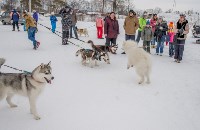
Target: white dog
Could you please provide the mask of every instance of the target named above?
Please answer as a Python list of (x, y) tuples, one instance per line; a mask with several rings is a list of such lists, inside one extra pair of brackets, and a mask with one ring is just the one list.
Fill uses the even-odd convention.
[(137, 43), (136, 43), (133, 41), (125, 41), (123, 44), (123, 48), (126, 53), (128, 57), (128, 61), (127, 68), (128, 70), (129, 68), (134, 66), (136, 70), (136, 72), (141, 78), (139, 82), (139, 84), (142, 84), (144, 82), (145, 78), (147, 79), (146, 83), (150, 84), (150, 80), (149, 76), (151, 71), (152, 65), (151, 67), (151, 62), (150, 55), (141, 48), (138, 48)]

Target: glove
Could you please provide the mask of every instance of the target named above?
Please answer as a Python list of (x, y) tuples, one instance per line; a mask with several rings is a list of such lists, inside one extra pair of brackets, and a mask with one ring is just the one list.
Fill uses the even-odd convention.
[(184, 29), (180, 29), (179, 28), (178, 33), (182, 35), (184, 31)]
[(158, 28), (161, 30), (163, 30), (163, 27)]

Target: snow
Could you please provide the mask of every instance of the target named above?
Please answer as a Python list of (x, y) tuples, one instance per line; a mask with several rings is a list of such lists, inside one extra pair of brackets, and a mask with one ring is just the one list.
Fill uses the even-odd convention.
[[(126, 67), (127, 59), (126, 55), (121, 55), (121, 46), (124, 39), (123, 20), (120, 19), (120, 34), (117, 42), (119, 47), (117, 56), (110, 54), (111, 64), (109, 65), (101, 61), (98, 67), (93, 68), (82, 66), (80, 57), (76, 57), (75, 53), (79, 48), (73, 45), (61, 46), (61, 38), (52, 33), (38, 24), (39, 31), (36, 35), (37, 39), (42, 43), (37, 51), (33, 50), (32, 44), (27, 38), (27, 33), (22, 31), (18, 32), (12, 32), (12, 27), (9, 25), (5, 26), (0, 23), (0, 56), (7, 59), (6, 64), (11, 66), (30, 71), (42, 63), (52, 62), (53, 74), (55, 78), (51, 85), (47, 85), (44, 91), (38, 99), (37, 105), (38, 111), (41, 117), (39, 121), (34, 120), (29, 111), (29, 104), (27, 98), (19, 96), (15, 96), (13, 100), (18, 106), (17, 108), (9, 108), (4, 98), (0, 103), (0, 130), (53, 130), (57, 129), (62, 130), (143, 130), (200, 130), (200, 89), (199, 85), (200, 69), (199, 67), (200, 63), (200, 46), (196, 44), (192, 44), (195, 40), (190, 33), (186, 44), (182, 63), (178, 64), (173, 62), (173, 59), (168, 57), (168, 47), (166, 46), (164, 52), (164, 56), (160, 56), (154, 55), (155, 49), (151, 50), (152, 54), (153, 68), (151, 76), (151, 84), (138, 85), (138, 78), (133, 69), (127, 70)], [(95, 41), (95, 44), (104, 44), (106, 40), (96, 39), (96, 29), (93, 22), (78, 22), (78, 28), (88, 28), (90, 37), (80, 37), (83, 41), (91, 40)], [(50, 26), (49, 18), (40, 16), (40, 23)], [(73, 39), (69, 40), (86, 48), (87, 44)], [(12, 72), (17, 73), (17, 71), (2, 67), (0, 72)], [(59, 18), (58, 27), (58, 31), (62, 30)], [(140, 46), (143, 44), (141, 40)], [(23, 30), (21, 25), (20, 29)]]

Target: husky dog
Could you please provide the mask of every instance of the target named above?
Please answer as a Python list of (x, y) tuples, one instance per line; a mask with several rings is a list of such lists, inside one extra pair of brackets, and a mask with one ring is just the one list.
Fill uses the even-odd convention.
[[(95, 56), (96, 54), (94, 53), (96, 52), (90, 49), (81, 49), (76, 52), (76, 56), (79, 56), (81, 53), (82, 61), (82, 65), (86, 65), (86, 63), (88, 60), (91, 68), (93, 67), (93, 63), (91, 62), (95, 61)], [(95, 64), (96, 66), (96, 61)]]
[(76, 26), (77, 33), (80, 35), (78, 36), (85, 35), (85, 37), (88, 36), (89, 38), (89, 36), (87, 28), (82, 29), (78, 29)]
[[(14, 95), (17, 94), (28, 97), (29, 99), (30, 107), (30, 111), (33, 115), (36, 120), (39, 120), (40, 118), (40, 117), (37, 112), (36, 107), (36, 99), (42, 91), (47, 82), (48, 83), (51, 84), (51, 80), (55, 79), (54, 78), (51, 73), (52, 68), (51, 70), (50, 62), (47, 64), (42, 64), (34, 69), (31, 74), (17, 73), (0, 73), (0, 100), (4, 98), (6, 96), (7, 103), (11, 106), (9, 107), (17, 107), (11, 100)], [(0, 59), (0, 63), (3, 63), (3, 61), (4, 60)]]
[(110, 64), (110, 61), (108, 53), (103, 50), (97, 46), (95, 45), (94, 45), (93, 41), (89, 40), (88, 42), (91, 46), (94, 51), (97, 51), (100, 56), (99, 60), (101, 61), (101, 57), (107, 64)]
[(136, 43), (133, 41), (125, 41), (123, 44), (123, 48), (125, 51), (128, 57), (128, 61), (127, 68), (128, 70), (129, 68), (134, 66), (136, 70), (136, 72), (140, 77), (141, 78), (139, 82), (139, 84), (142, 84), (144, 82), (145, 78), (147, 79), (146, 83), (150, 84), (150, 78), (149, 78), (152, 66), (151, 63), (150, 55), (141, 48), (138, 48), (137, 43)]
[(89, 49), (81, 49), (76, 52), (76, 56), (77, 56), (81, 54), (82, 60), (82, 65), (86, 65), (86, 62), (89, 61), (90, 67), (92, 68), (95, 66), (93, 65), (98, 66), (97, 63), (98, 59), (100, 62), (102, 59), (108, 64), (110, 64), (108, 55), (107, 54), (102, 52), (100, 53), (96, 51)]
[(113, 54), (118, 54), (116, 52), (118, 48), (118, 45), (107, 46), (103, 45), (96, 45), (97, 47), (101, 49), (109, 52)]

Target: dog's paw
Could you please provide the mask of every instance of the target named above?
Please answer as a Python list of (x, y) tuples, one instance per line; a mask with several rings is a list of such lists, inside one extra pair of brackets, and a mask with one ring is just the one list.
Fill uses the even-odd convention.
[(19, 107), (17, 105), (13, 104), (9, 106), (12, 108), (14, 108)]
[(149, 84), (152, 82), (148, 81), (145, 83)]
[(144, 81), (140, 81), (139, 83), (138, 81), (138, 84), (142, 84), (143, 82)]
[(36, 120), (39, 120), (42, 119), (38, 116), (34, 116), (35, 121)]

